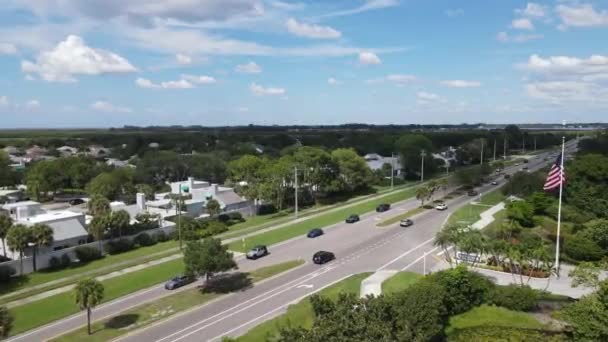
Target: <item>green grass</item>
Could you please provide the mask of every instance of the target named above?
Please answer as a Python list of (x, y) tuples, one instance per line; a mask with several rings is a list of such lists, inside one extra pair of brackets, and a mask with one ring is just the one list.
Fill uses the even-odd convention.
[(415, 215), (425, 211), (426, 209), (422, 207), (418, 207), (398, 215), (385, 220), (377, 224), (378, 227), (385, 227), (391, 225), (400, 221), (403, 219), (409, 218)]
[(399, 272), (382, 283), (382, 294), (389, 294), (399, 292), (405, 289), (420, 279), (421, 275), (411, 272)]
[(541, 329), (545, 326), (540, 322), (531, 314), (523, 312), (513, 311), (500, 307), (482, 305), (462, 314), (454, 316), (449, 319), (449, 324), (445, 331), (448, 336), (457, 330), (478, 327), (503, 327), (529, 329)]
[[(9, 309), (9, 311), (15, 319), (11, 333), (13, 335), (20, 333), (78, 312), (78, 307), (74, 304), (73, 293), (71, 291), (53, 296), (30, 303)], [(160, 283), (175, 275), (183, 272), (184, 267), (181, 259), (178, 259), (157, 265), (135, 272), (107, 280), (102, 282), (105, 289), (103, 303), (137, 291)]]
[[(116, 316), (93, 323), (91, 326), (93, 333), (90, 337), (87, 333), (86, 326), (68, 333), (52, 340), (57, 342), (80, 341), (108, 341), (171, 316), (178, 313), (206, 303), (213, 299), (220, 297), (224, 293), (218, 292), (204, 292), (197, 288), (194, 288), (176, 293), (146, 304), (125, 311)], [(301, 265), (305, 262), (301, 260), (294, 260), (258, 269), (246, 274), (246, 277), (253, 283), (269, 278)]]
[(499, 189), (497, 189), (482, 195), (479, 203), (482, 205), (470, 203), (460, 208), (451, 214), (448, 220), (448, 224), (462, 223), (469, 224), (473, 224), (481, 218), (480, 214), (488, 209), (492, 206), (499, 203), (505, 199), (505, 197)]
[[(280, 316), (256, 326), (244, 335), (237, 338), (237, 342), (253, 342), (266, 341), (269, 337), (273, 337), (277, 335), (281, 328), (290, 327), (298, 327), (309, 328), (313, 325), (314, 315), (309, 299), (308, 298), (289, 306), (286, 313)], [(336, 298), (340, 292), (357, 294), (359, 292), (361, 281), (369, 276), (372, 273), (360, 273), (352, 276), (321, 291), (319, 294), (330, 298)]]
[[(12, 278), (10, 282), (0, 284), (0, 294), (6, 294), (29, 287), (38, 285), (68, 277), (76, 276), (76, 278), (57, 283), (37, 289), (12, 296), (8, 296), (0, 299), (0, 303), (4, 303), (19, 299), (28, 297), (34, 294), (46, 291), (73, 283), (80, 279), (109, 273), (132, 266), (137, 265), (169, 255), (176, 253), (169, 250), (178, 246), (177, 241), (167, 241), (152, 246), (139, 248), (131, 251), (116, 255), (107, 255), (102, 259), (90, 262), (85, 264), (75, 265), (66, 269), (55, 271), (48, 271), (44, 270), (32, 273), (25, 276)], [(127, 263), (115, 266), (118, 263), (128, 261)], [(149, 256), (157, 253), (164, 253), (160, 255)], [(85, 272), (93, 272), (86, 275), (81, 274)], [(100, 269), (108, 266), (109, 268), (101, 270)]]
[[(240, 240), (229, 244), (229, 249), (235, 251), (244, 252), (256, 245), (262, 244), (265, 245), (272, 245), (307, 233), (310, 229), (323, 227), (335, 224), (342, 221), (348, 216), (352, 214), (356, 214), (360, 215), (374, 210), (380, 203), (393, 203), (405, 200), (414, 196), (416, 187), (412, 187), (397, 192), (382, 196), (378, 198), (346, 208), (312, 218), (308, 220), (247, 238), (244, 243)], [(352, 229), (356, 229), (357, 225), (355, 224)]]

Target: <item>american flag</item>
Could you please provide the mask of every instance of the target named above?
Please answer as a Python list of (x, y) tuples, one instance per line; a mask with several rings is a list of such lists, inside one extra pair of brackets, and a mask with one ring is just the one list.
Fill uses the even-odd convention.
[(546, 180), (544, 186), (544, 190), (552, 190), (560, 186), (560, 184), (565, 184), (566, 178), (565, 170), (563, 170), (562, 165), (562, 156), (560, 153), (555, 163), (551, 168), (549, 172)]

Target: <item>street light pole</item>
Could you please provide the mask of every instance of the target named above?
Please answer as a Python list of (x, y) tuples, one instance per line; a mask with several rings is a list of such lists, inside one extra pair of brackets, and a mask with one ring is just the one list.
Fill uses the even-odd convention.
[(537, 139), (535, 135), (534, 140), (534, 152), (536, 152), (537, 148)]
[(506, 160), (507, 158), (507, 139), (505, 135), (504, 139), (503, 148), (504, 152), (503, 150), (503, 159)]
[(483, 165), (484, 147), (484, 142), (482, 138), (481, 142), (481, 146), (480, 159), (480, 165)]
[(391, 153), (391, 189), (393, 189), (394, 185), (394, 162), (395, 156), (394, 158), (394, 153)]
[(182, 243), (181, 224), (181, 208), (182, 186), (181, 181), (178, 186), (179, 190), (178, 191), (178, 197), (176, 201), (176, 208), (178, 211), (178, 229), (179, 245), (180, 251), (182, 248)]
[(496, 139), (494, 139), (493, 157), (493, 160), (495, 163), (496, 159)]
[(299, 218), (298, 217), (298, 180), (297, 167), (294, 167), (295, 183), (294, 192), (295, 190), (295, 196), (294, 194), (295, 200), (295, 211), (294, 209), (295, 219)]
[(424, 159), (426, 155), (426, 153), (423, 149), (421, 152), (421, 182), (425, 181), (424, 180)]

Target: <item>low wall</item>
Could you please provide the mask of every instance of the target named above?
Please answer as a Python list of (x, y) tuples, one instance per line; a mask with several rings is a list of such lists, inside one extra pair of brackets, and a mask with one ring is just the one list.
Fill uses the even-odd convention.
[[(72, 261), (76, 261), (75, 250), (76, 248), (84, 246), (99, 249), (99, 244), (98, 240), (93, 242), (50, 252), (45, 254), (37, 255), (36, 260), (38, 270), (44, 269), (49, 267), (49, 260), (53, 257), (61, 258), (66, 253)], [(166, 224), (162, 227), (144, 231), (128, 236), (123, 236), (124, 239), (133, 240), (138, 234), (145, 233), (152, 235), (156, 234), (158, 232), (162, 231), (169, 234), (175, 230), (175, 224), (166, 220)], [(28, 256), (23, 258), (23, 274), (28, 274), (33, 272), (33, 258)], [(20, 262), (18, 259), (1, 263), (0, 266), (10, 266), (16, 271), (15, 275), (19, 275), (20, 267)], [(103, 240), (104, 245), (111, 240)]]

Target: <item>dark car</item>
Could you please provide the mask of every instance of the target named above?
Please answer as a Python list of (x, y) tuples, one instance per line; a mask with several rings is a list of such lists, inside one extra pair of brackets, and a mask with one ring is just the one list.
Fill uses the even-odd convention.
[(82, 199), (78, 198), (74, 199), (73, 199), (68, 202), (69, 204), (73, 206), (75, 205), (79, 205), (84, 203), (86, 202)]
[(325, 251), (317, 251), (313, 256), (313, 263), (321, 265), (335, 259), (335, 255), (331, 252)]
[(267, 247), (262, 245), (254, 246), (251, 250), (246, 253), (246, 258), (249, 259), (255, 259), (268, 255), (268, 251)]
[(527, 170), (528, 168), (528, 166), (523, 166), (522, 168), (523, 170)]
[(505, 179), (509, 179), (512, 177), (508, 174), (505, 174), (504, 177)]
[(379, 212), (384, 212), (389, 210), (390, 208), (390, 204), (388, 204), (384, 203), (386, 204), (381, 204), (377, 206), (376, 211)]
[(400, 226), (403, 227), (408, 227), (413, 225), (415, 223), (410, 219), (402, 219), (400, 222)]
[(308, 238), (315, 238), (324, 234), (323, 230), (319, 228), (315, 228), (317, 229), (313, 229), (308, 232), (307, 235)]
[(164, 287), (168, 290), (173, 290), (186, 285), (192, 282), (193, 280), (192, 278), (184, 275), (180, 275), (173, 278), (166, 282)]
[(474, 190), (471, 190), (467, 192), (467, 195), (470, 196), (474, 196), (478, 195), (478, 192)]
[(358, 215), (354, 214), (346, 218), (345, 222), (348, 223), (354, 223), (359, 221), (360, 219)]

